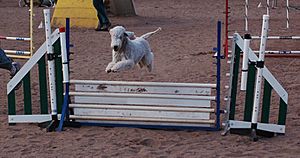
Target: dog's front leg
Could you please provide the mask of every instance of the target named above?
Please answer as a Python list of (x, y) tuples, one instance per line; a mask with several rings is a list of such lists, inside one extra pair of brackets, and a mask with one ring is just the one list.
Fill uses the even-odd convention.
[(111, 69), (112, 72), (118, 72), (124, 70), (128, 70), (134, 67), (135, 64), (133, 60), (122, 60), (124, 61), (117, 62)]
[(119, 52), (118, 54), (116, 51), (112, 50), (112, 60), (107, 66), (105, 70), (108, 74), (109, 73), (113, 70), (111, 70), (114, 65), (119, 61), (121, 61), (122, 58)]
[(116, 63), (113, 61), (111, 62), (107, 65), (107, 66), (105, 70), (107, 73), (110, 73), (112, 68)]

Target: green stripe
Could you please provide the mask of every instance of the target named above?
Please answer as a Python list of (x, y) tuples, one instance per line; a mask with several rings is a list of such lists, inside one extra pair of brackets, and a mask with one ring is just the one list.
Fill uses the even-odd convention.
[(24, 114), (30, 115), (31, 113), (32, 115), (32, 107), (31, 92), (30, 74), (30, 72), (29, 72), (24, 76), (23, 81), (23, 90), (24, 96), (23, 94), (24, 100)]
[(239, 68), (240, 56), (241, 50), (237, 44), (235, 44), (235, 56), (233, 56), (234, 58), (233, 76), (232, 81), (231, 94), (230, 107), (230, 111), (229, 118), (230, 120), (234, 120), (235, 114), (236, 99), (237, 93), (238, 76), (239, 72)]
[(279, 112), (278, 123), (280, 125), (285, 125), (286, 123), (287, 108), (287, 104), (284, 102), (282, 98), (280, 98)]
[(254, 93), (255, 85), (256, 71), (255, 64), (256, 63), (252, 62), (248, 65), (248, 69), (247, 86), (245, 100), (244, 118), (244, 121), (246, 121), (250, 122), (252, 117), (253, 104), (254, 100)]
[(63, 101), (63, 91), (64, 91), (63, 87), (63, 83), (62, 66), (61, 51), (60, 40), (57, 40), (54, 44), (54, 51), (56, 56), (55, 61), (56, 83), (56, 88), (57, 106), (57, 112), (60, 113), (61, 113)]
[(261, 122), (264, 123), (269, 123), (270, 111), (271, 97), (272, 93), (272, 89), (273, 89), (269, 82), (265, 79), (264, 82), (264, 88), (263, 101), (262, 105)]
[(40, 99), (40, 110), (41, 114), (48, 114), (48, 104), (47, 87), (47, 81), (46, 76), (47, 76), (46, 72), (46, 68), (45, 55), (38, 61), (39, 77), (39, 83)]
[(8, 95), (8, 115), (16, 115), (16, 107), (15, 94), (15, 90), (12, 90)]

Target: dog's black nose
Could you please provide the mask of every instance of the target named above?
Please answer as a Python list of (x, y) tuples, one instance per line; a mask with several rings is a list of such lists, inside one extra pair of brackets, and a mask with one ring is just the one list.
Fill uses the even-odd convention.
[(114, 51), (118, 51), (118, 46), (115, 46), (113, 47)]

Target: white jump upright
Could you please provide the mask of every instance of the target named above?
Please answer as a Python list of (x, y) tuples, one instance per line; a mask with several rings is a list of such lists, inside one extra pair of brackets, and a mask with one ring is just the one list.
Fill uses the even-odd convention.
[(244, 14), (245, 18), (245, 30), (247, 33), (248, 29), (248, 13), (249, 5), (249, 1), (247, 0), (245, 0), (245, 16)]
[(56, 98), (56, 94), (55, 75), (55, 70), (54, 55), (51, 39), (50, 37), (51, 33), (50, 14), (50, 10), (48, 9), (44, 9), (45, 28), (46, 38), (47, 50), (48, 60), (48, 64), (49, 82), (50, 92), (50, 96), (51, 110), (52, 108), (51, 114), (55, 117), (57, 117), (57, 111)]
[(289, 0), (286, 0), (286, 27), (289, 28), (289, 20), (290, 22), (289, 15), (290, 8), (289, 5)]
[(251, 37), (250, 34), (245, 34), (244, 46), (243, 51), (243, 57), (242, 68), (241, 85), (241, 90), (245, 91), (246, 89), (247, 82), (248, 72), (248, 60), (249, 50)]
[(256, 133), (257, 127), (258, 113), (260, 105), (261, 87), (263, 79), (262, 75), (264, 66), (265, 49), (266, 47), (267, 35), (269, 27), (269, 15), (263, 15), (263, 20), (261, 36), (260, 49), (259, 58), (257, 62), (256, 61), (257, 72), (255, 88), (254, 103), (253, 108), (251, 125), (252, 131), (252, 136), (254, 140), (257, 140), (257, 136)]

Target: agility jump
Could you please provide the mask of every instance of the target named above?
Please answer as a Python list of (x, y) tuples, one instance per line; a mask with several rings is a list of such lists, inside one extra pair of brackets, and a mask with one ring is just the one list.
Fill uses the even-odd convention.
[[(65, 99), (69, 98), (68, 95), (72, 98), (72, 103), (65, 102), (63, 108), (59, 127), (58, 131), (62, 131), (64, 122), (70, 122), (73, 120), (82, 124), (87, 124), (107, 126), (137, 127), (150, 128), (192, 129), (220, 130), (220, 64), (221, 22), (219, 22), (218, 27), (217, 68), (217, 84), (181, 83), (157, 82), (138, 82), (116, 81), (70, 80), (68, 80), (69, 72), (64, 70), (64, 83), (75, 86), (74, 91), (65, 94)], [(63, 59), (63, 63), (68, 63), (66, 59), (68, 55), (62, 55)], [(213, 89), (216, 89), (215, 96), (211, 95)]]
[[(224, 135), (228, 130), (230, 133), (249, 134), (254, 141), (257, 141), (259, 135), (270, 137), (280, 134), (285, 134), (285, 124), (287, 112), (288, 100), (288, 94), (285, 90), (271, 73), (264, 64), (264, 56), (267, 37), (268, 23), (268, 16), (265, 14), (262, 30), (262, 35), (259, 59), (249, 46), (250, 40), (250, 35), (245, 35), (245, 40), (237, 33), (234, 34), (233, 39), (231, 59), (229, 63), (231, 63), (229, 77), (230, 75), (230, 82), (228, 88), (229, 90), (226, 98), (227, 102), (227, 118), (225, 122), (225, 130)], [(235, 116), (236, 114), (236, 107), (237, 91), (240, 57), (241, 50), (243, 53), (243, 62), (241, 82), (241, 90), (246, 92), (246, 94), (243, 121), (236, 120)], [(278, 117), (278, 123), (270, 123), (270, 116), (275, 117), (276, 115), (270, 115), (271, 99), (271, 94), (273, 88), (280, 97)], [(261, 122), (258, 122), (260, 108), (260, 99), (263, 93), (261, 117)], [(264, 81), (264, 91), (261, 93), (261, 85)]]
[[(37, 123), (50, 122), (47, 130), (52, 131), (57, 128), (59, 119), (61, 121), (57, 130), (61, 131), (63, 126), (73, 122), (83, 124), (98, 124), (116, 126), (147, 127), (150, 128), (168, 128), (218, 130), (220, 129), (220, 72), (221, 22), (218, 22), (218, 29), (217, 66), (217, 83), (213, 84), (183, 83), (142, 82), (108, 81), (99, 81), (69, 80), (68, 64), (69, 60), (66, 52), (69, 48), (69, 44), (66, 40), (66, 34), (63, 29), (55, 30), (51, 36), (47, 35), (47, 40), (32, 57), (22, 68), (19, 72), (8, 84), (9, 116), (9, 124), (20, 123)], [(56, 94), (56, 102), (51, 96), (51, 113), (49, 114), (47, 104), (41, 104), (41, 114), (32, 114), (31, 109), (31, 102), (26, 101), (24, 109), (30, 109), (22, 115), (16, 115), (14, 88), (40, 59), (45, 55), (47, 48), (49, 49), (49, 43), (53, 44), (59, 43), (59, 51), (54, 46), (54, 51), (55, 55), (50, 55), (48, 50), (48, 60), (53, 60), (51, 57), (55, 58), (55, 72), (56, 83), (50, 83), (50, 90), (50, 95)], [(75, 87), (75, 91), (69, 92), (69, 84)], [(65, 98), (63, 99), (63, 83), (65, 83)], [(39, 93), (44, 94), (45, 88)], [(53, 80), (51, 74), (49, 80)], [(57, 88), (51, 88), (55, 84)], [(70, 104), (69, 95), (72, 101)], [(216, 92), (211, 91), (216, 90)]]

